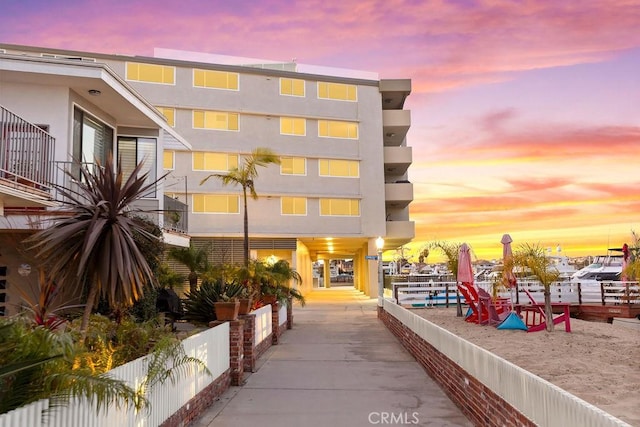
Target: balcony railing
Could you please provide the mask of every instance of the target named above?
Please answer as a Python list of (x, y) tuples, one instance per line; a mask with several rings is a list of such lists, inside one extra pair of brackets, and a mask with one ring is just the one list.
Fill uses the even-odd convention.
[(55, 148), (55, 139), (41, 128), (28, 122), (0, 105), (0, 178), (6, 182), (10, 182), (25, 187), (48, 191), (50, 184), (53, 180), (54, 171), (52, 162)]
[(188, 229), (188, 205), (166, 195), (164, 197), (164, 228), (168, 230), (175, 231), (181, 233), (187, 233)]

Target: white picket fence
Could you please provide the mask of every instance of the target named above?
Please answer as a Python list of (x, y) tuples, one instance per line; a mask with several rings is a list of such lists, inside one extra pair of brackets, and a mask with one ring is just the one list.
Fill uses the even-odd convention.
[(279, 317), (278, 317), (280, 325), (285, 325), (287, 322), (287, 306), (286, 304), (282, 304), (278, 312)]
[[(133, 408), (111, 406), (98, 412), (86, 401), (79, 399), (72, 400), (69, 405), (63, 407), (49, 408), (49, 400), (42, 400), (0, 416), (0, 427), (144, 427), (158, 426), (182, 407), (192, 398), (230, 368), (229, 355), (230, 348), (229, 337), (229, 324), (225, 322), (182, 341), (186, 354), (202, 361), (210, 371), (210, 375), (205, 372), (194, 369), (187, 375), (181, 375), (174, 384), (169, 379), (164, 384), (159, 384), (146, 395), (151, 406), (138, 412)], [(135, 389), (143, 382), (147, 372), (147, 355), (114, 369), (109, 372), (111, 376), (125, 381)]]

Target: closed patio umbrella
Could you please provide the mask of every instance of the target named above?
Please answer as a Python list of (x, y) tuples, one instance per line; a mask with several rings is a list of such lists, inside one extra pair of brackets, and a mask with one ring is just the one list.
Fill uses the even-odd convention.
[(503, 244), (503, 263), (504, 267), (503, 272), (503, 283), (510, 288), (515, 288), (517, 280), (513, 271), (513, 255), (511, 245), (512, 239), (509, 234), (504, 234), (500, 242)]
[[(470, 247), (465, 242), (459, 247), (457, 273), (457, 282), (462, 284), (463, 287), (473, 287), (474, 280), (474, 276), (471, 261)], [(460, 303), (460, 298), (458, 292), (458, 299), (457, 303), (458, 317), (462, 317), (462, 311)], [(469, 304), (473, 304), (473, 301), (468, 301)]]
[(527, 327), (522, 320), (513, 309), (513, 290), (516, 286), (517, 282), (516, 276), (513, 272), (513, 255), (511, 245), (513, 240), (509, 234), (503, 234), (501, 241), (503, 245), (503, 283), (510, 288), (511, 313), (503, 320), (501, 324), (497, 326), (497, 329), (512, 329), (527, 330)]

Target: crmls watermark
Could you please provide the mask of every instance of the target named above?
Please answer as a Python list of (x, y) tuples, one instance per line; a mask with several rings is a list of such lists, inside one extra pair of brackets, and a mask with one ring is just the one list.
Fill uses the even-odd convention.
[(394, 412), (371, 412), (368, 416), (368, 420), (370, 424), (379, 425), (415, 425), (419, 423), (418, 413), (414, 412), (410, 413), (406, 412), (392, 413)]

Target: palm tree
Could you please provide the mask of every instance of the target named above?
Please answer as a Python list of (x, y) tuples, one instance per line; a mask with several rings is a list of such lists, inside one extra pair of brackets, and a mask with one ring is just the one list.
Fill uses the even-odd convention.
[(553, 316), (551, 304), (551, 284), (558, 281), (560, 276), (560, 272), (551, 266), (551, 261), (545, 256), (545, 249), (537, 245), (523, 244), (514, 254), (513, 263), (528, 270), (544, 287), (544, 292), (545, 312), (547, 331), (551, 332), (554, 328), (553, 321)]
[[(426, 249), (428, 255), (429, 248), (436, 249), (442, 252), (447, 259), (447, 267), (453, 276), (457, 276), (460, 248), (463, 244), (459, 243), (454, 243), (443, 241), (432, 242)], [(460, 297), (460, 293), (456, 291), (456, 299), (457, 317), (462, 317), (462, 307)]]
[(76, 189), (55, 186), (64, 199), (63, 206), (52, 225), (37, 232), (26, 240), (36, 252), (36, 256), (43, 261), (52, 279), (62, 287), (86, 288), (87, 298), (80, 330), (84, 338), (90, 315), (100, 293), (111, 307), (130, 306), (142, 296), (145, 283), (155, 283), (154, 276), (144, 255), (137, 243), (144, 240), (152, 241), (158, 239), (147, 230), (146, 224), (137, 216), (131, 205), (154, 189), (158, 181), (146, 183), (148, 173), (139, 175), (143, 163), (139, 163), (125, 182), (120, 163), (114, 173), (113, 159), (110, 155), (103, 166), (98, 163), (97, 167), (80, 166), (80, 181), (68, 171), (69, 176), (76, 181)]
[(303, 295), (295, 288), (289, 286), (289, 284), (292, 280), (295, 284), (302, 284), (302, 276), (294, 269), (290, 265), (286, 260), (279, 260), (272, 264), (266, 264), (265, 267), (270, 279), (269, 283), (265, 283), (265, 287), (274, 291), (276, 295), (286, 298), (290, 296), (297, 300), (303, 306), (305, 305), (306, 301)]
[(224, 174), (212, 174), (203, 179), (200, 184), (202, 184), (212, 177), (219, 179), (223, 185), (233, 184), (242, 186), (244, 209), (244, 234), (243, 251), (244, 265), (247, 266), (249, 262), (249, 246), (248, 223), (247, 200), (247, 191), (255, 201), (258, 197), (255, 188), (255, 179), (258, 177), (257, 166), (265, 167), (269, 164), (279, 164), (280, 160), (278, 156), (268, 148), (261, 148), (259, 147), (252, 151), (251, 155), (244, 157), (244, 163), (238, 168), (234, 168)]
[(188, 280), (189, 282), (190, 292), (192, 293), (197, 289), (198, 275), (207, 269), (207, 251), (203, 249), (194, 247), (192, 243), (188, 248), (171, 248), (168, 254), (168, 257), (186, 266), (189, 270)]

